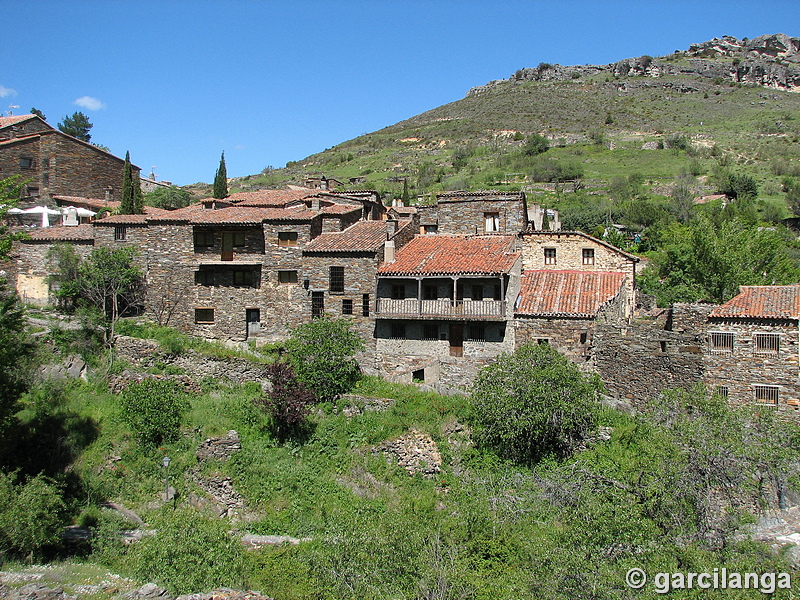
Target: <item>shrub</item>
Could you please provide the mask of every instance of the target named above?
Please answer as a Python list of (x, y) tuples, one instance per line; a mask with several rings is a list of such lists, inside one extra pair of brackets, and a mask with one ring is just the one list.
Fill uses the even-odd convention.
[(181, 420), (190, 407), (188, 396), (179, 385), (173, 382), (155, 379), (147, 379), (141, 382), (129, 385), (122, 394), (121, 406), (123, 419), (131, 426), (142, 444), (156, 446), (163, 442), (172, 441), (178, 437)]
[(597, 404), (595, 399), (600, 387), (599, 378), (587, 378), (566, 358), (546, 344), (525, 344), (512, 354), (504, 354), (494, 363), (481, 370), (472, 390), (470, 401), (476, 437), (479, 444), (492, 448), (501, 456), (522, 463), (533, 463), (545, 457), (563, 458), (569, 455), (595, 422)]
[(272, 434), (282, 442), (301, 433), (307, 416), (315, 400), (314, 394), (307, 390), (303, 384), (298, 381), (290, 365), (278, 362), (268, 366), (266, 370), (266, 375), (272, 385), (272, 389), (267, 393), (254, 401), (271, 419)]
[(0, 546), (2, 550), (26, 554), (39, 552), (43, 547), (53, 545), (58, 542), (65, 523), (64, 516), (65, 507), (60, 490), (54, 482), (43, 476), (37, 476), (28, 480), (25, 484), (15, 484), (11, 475), (0, 474)]
[(174, 592), (183, 594), (204, 592), (221, 587), (239, 589), (246, 589), (245, 562), (241, 545), (227, 533), (227, 523), (205, 519), (190, 511), (178, 511), (168, 515), (156, 524), (158, 534), (146, 538), (127, 553), (136, 574), (144, 580), (157, 582)]
[(349, 391), (360, 377), (359, 364), (352, 358), (356, 352), (363, 350), (364, 345), (360, 337), (350, 329), (349, 321), (342, 319), (334, 319), (324, 316), (301, 325), (294, 330), (286, 345), (289, 355), (289, 360), (298, 381), (311, 391), (319, 401), (331, 399), (338, 395)]
[(533, 133), (528, 138), (523, 148), (523, 153), (529, 156), (533, 156), (541, 154), (547, 151), (550, 146), (549, 140), (545, 137), (537, 133)]

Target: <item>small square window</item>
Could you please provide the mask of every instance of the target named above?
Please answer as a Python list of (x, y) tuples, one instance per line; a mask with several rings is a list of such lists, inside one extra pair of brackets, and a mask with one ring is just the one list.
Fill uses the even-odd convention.
[(353, 303), (352, 299), (342, 299), (342, 315), (353, 315)]
[(114, 226), (114, 241), (123, 241), (127, 240), (127, 226)]
[(779, 399), (779, 386), (767, 385), (754, 385), (755, 399), (756, 403), (773, 405), (777, 406)]
[(298, 244), (298, 232), (278, 232), (278, 245), (286, 247), (297, 246)]
[(710, 338), (711, 350), (715, 352), (732, 352), (734, 345), (734, 333), (730, 332), (710, 332)]
[(556, 265), (556, 248), (544, 248), (544, 263), (547, 265)]
[(34, 169), (34, 159), (30, 157), (20, 157), (19, 162), (19, 167), (22, 169)]
[(500, 228), (500, 214), (497, 212), (488, 212), (484, 213), (485, 227), (485, 232), (499, 232)]
[(210, 286), (214, 285), (214, 272), (206, 269), (201, 269), (195, 273), (195, 282), (197, 285)]
[(595, 252), (593, 248), (583, 248), (582, 251), (582, 265), (595, 265)]
[(728, 386), (719, 386), (716, 391), (716, 395), (717, 395), (725, 399), (729, 399), (729, 390)]
[(202, 324), (214, 324), (214, 308), (195, 308), (195, 323)]
[(755, 344), (754, 351), (761, 354), (774, 354), (778, 353), (780, 346), (780, 335), (771, 333), (758, 333), (754, 335)]
[(434, 235), (438, 233), (438, 225), (434, 224), (427, 224), (429, 225), (424, 225), (422, 226), (423, 234), (426, 235)]
[(279, 284), (286, 285), (297, 284), (298, 280), (298, 272), (294, 270), (292, 271), (278, 271), (278, 278)]
[(205, 231), (199, 231), (194, 233), (194, 241), (196, 246), (203, 247), (213, 247), (215, 244), (215, 235), (213, 232)]
[(252, 287), (254, 279), (253, 276), (253, 271), (247, 270), (234, 270), (233, 273), (233, 285), (241, 287)]

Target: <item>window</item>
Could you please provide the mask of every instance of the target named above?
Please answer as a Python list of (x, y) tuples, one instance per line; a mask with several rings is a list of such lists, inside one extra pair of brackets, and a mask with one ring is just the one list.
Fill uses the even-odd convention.
[(195, 308), (195, 323), (202, 324), (214, 324), (214, 308)]
[(370, 294), (362, 294), (362, 316), (369, 317), (370, 313)]
[(485, 227), (485, 232), (499, 232), (500, 228), (499, 220), (500, 216), (498, 212), (488, 212), (484, 213)]
[(395, 284), (391, 286), (391, 299), (405, 299), (405, 286), (400, 284)]
[(233, 246), (237, 247), (241, 247), (245, 245), (246, 237), (244, 232), (233, 232)]
[(438, 323), (427, 323), (427, 322), (423, 324), (423, 329), (422, 340), (439, 340), (439, 328)]
[(436, 300), (438, 297), (438, 293), (437, 286), (433, 285), (423, 285), (423, 300)]
[(42, 173), (42, 182), (45, 187), (47, 187), (49, 184), (49, 173)]
[(761, 334), (757, 333), (754, 337), (755, 345), (754, 350), (756, 353), (767, 354), (774, 354), (778, 353), (780, 344), (780, 334), (764, 333)]
[(717, 395), (725, 399), (729, 399), (729, 390), (728, 386), (719, 386), (716, 391), (716, 395)]
[(20, 157), (19, 162), (19, 167), (22, 169), (34, 169), (34, 159), (30, 157)]
[(127, 240), (127, 226), (114, 226), (114, 241), (123, 241)]
[(468, 327), (467, 332), (467, 340), (477, 342), (486, 342), (485, 326), (481, 324), (473, 324)]
[(556, 248), (544, 248), (544, 261), (546, 265), (556, 265)]
[(200, 270), (195, 273), (195, 283), (199, 285), (210, 286), (214, 285), (214, 275), (213, 271), (207, 270)]
[(298, 246), (298, 232), (278, 232), (278, 245), (286, 247), (294, 246)]
[(710, 335), (711, 350), (715, 352), (732, 352), (734, 344), (734, 333), (728, 332), (711, 332)]
[(353, 315), (353, 299), (342, 299), (342, 315)]
[(404, 323), (392, 323), (391, 328), (390, 339), (399, 340), (406, 340), (406, 327)]
[(48, 157), (42, 159), (42, 168), (44, 169), (48, 169), (50, 166), (50, 158)]
[(422, 227), (424, 236), (425, 235), (434, 235), (438, 233), (438, 225), (434, 224), (427, 224), (429, 225), (423, 225)]
[(755, 399), (756, 403), (763, 404), (768, 404), (777, 406), (779, 398), (779, 386), (767, 385), (754, 385)]
[(233, 278), (233, 285), (243, 287), (253, 287), (254, 279), (253, 275), (253, 271), (249, 270), (236, 270), (232, 272)]
[(538, 345), (549, 345), (550, 341), (548, 338), (537, 338), (537, 340), (536, 340)]
[(205, 247), (213, 247), (215, 244), (215, 235), (213, 232), (205, 231), (200, 231), (194, 233), (194, 241), (196, 246)]
[(279, 284), (286, 285), (297, 284), (298, 280), (298, 273), (295, 269), (294, 271), (278, 271), (278, 278)]
[(340, 266), (331, 266), (329, 269), (329, 290), (333, 293), (344, 293), (344, 267)]
[(324, 292), (312, 292), (312, 318), (316, 318), (321, 317), (324, 311)]
[(595, 252), (593, 248), (583, 248), (582, 251), (582, 265), (595, 265)]

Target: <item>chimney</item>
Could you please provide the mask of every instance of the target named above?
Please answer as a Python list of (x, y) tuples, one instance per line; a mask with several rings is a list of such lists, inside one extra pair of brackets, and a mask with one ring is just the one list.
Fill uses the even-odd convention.
[(387, 219), (386, 224), (387, 222), (387, 236), (390, 237), (394, 235), (397, 231), (398, 227), (398, 221), (395, 219)]
[(319, 211), (321, 208), (321, 201), (319, 196), (315, 196), (311, 198), (311, 209), (314, 210)]
[(539, 204), (532, 204), (528, 212), (528, 219), (533, 225), (533, 230), (541, 230), (543, 222), (543, 210)]
[(385, 242), (384, 253), (384, 263), (391, 263), (395, 262), (395, 245), (394, 240), (388, 240)]

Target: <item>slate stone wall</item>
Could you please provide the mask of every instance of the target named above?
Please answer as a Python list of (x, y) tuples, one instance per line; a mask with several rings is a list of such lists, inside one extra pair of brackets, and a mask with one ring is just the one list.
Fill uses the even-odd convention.
[(438, 234), (486, 234), (485, 213), (499, 213), (499, 231), (490, 233), (513, 235), (525, 229), (527, 225), (524, 204), (521, 194), (512, 194), (500, 196), (487, 195), (485, 196), (444, 196), (440, 198), (436, 207), (426, 208), (421, 216), (423, 224), (438, 218)]

